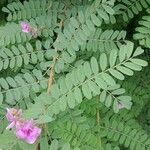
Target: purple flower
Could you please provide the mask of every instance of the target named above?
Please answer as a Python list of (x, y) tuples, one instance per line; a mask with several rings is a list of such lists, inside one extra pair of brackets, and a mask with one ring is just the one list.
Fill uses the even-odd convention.
[(36, 126), (35, 125), (33, 121), (34, 120), (27, 121), (21, 118), (22, 114), (22, 110), (21, 109), (19, 110), (12, 108), (7, 108), (6, 119), (7, 117), (7, 119), (10, 123), (6, 128), (6, 129), (10, 129), (14, 127), (14, 130), (16, 135), (18, 139), (21, 139), (30, 144), (33, 144), (37, 139), (40, 135), (41, 133), (41, 129)]
[(21, 25), (22, 31), (26, 33), (29, 33), (30, 31), (30, 25), (26, 22), (22, 22)]
[(41, 129), (34, 125), (33, 120), (29, 120), (31, 121), (27, 121), (25, 122), (20, 124), (20, 126), (17, 126), (16, 131), (16, 136), (20, 139), (21, 139), (30, 144), (33, 144), (37, 139), (40, 135), (41, 133)]
[(14, 108), (8, 108), (6, 109), (7, 111), (6, 117), (9, 122), (12, 122), (16, 120), (21, 117), (22, 113), (22, 110), (20, 109), (18, 110)]
[(22, 110), (20, 108), (19, 110), (12, 108), (8, 109), (10, 108), (7, 108), (7, 112), (6, 116), (7, 120), (11, 123), (5, 128), (8, 129), (13, 128), (16, 124), (17, 123), (19, 118), (20, 118), (22, 114)]

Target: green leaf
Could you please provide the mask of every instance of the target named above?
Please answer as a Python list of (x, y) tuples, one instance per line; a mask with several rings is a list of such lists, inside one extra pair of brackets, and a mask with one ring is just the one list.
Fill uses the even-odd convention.
[(6, 131), (2, 134), (0, 134), (0, 148), (4, 149), (8, 149), (9, 148), (11, 144), (17, 143), (16, 137), (15, 136), (12, 132), (8, 131)]
[(102, 6), (105, 10), (105, 11), (111, 15), (114, 15), (115, 11), (109, 6), (104, 4), (102, 4)]
[(106, 90), (107, 89), (107, 85), (103, 78), (100, 76), (99, 76), (95, 78), (95, 82), (97, 83), (100, 88)]
[(117, 66), (116, 69), (126, 75), (132, 76), (134, 74), (132, 70), (128, 68), (121, 66)]
[(21, 67), (22, 65), (22, 57), (20, 55), (16, 57), (16, 63), (18, 67)]
[(33, 52), (33, 48), (31, 44), (27, 42), (26, 45), (26, 49), (27, 47), (28, 52)]
[(70, 150), (70, 144), (69, 143), (65, 143), (62, 148), (61, 150)]
[[(66, 93), (67, 92), (67, 88), (66, 83), (64, 78), (62, 78), (59, 80), (60, 94)], [(75, 75), (74, 79), (76, 77)]]
[(21, 97), (21, 91), (20, 93), (19, 89), (15, 89), (13, 92), (14, 98), (15, 100), (19, 100)]
[(143, 53), (145, 51), (140, 47), (138, 47), (133, 54), (134, 57), (139, 55)]
[(92, 97), (91, 92), (87, 83), (85, 85), (85, 82), (82, 86), (82, 90), (83, 94), (87, 99), (91, 99)]
[(7, 91), (5, 101), (10, 104), (12, 104), (12, 105), (16, 103), (13, 98), (13, 96), (12, 91)]
[(19, 142), (18, 142), (21, 149), (24, 150), (28, 150), (26, 149), (31, 150), (32, 150), (36, 148), (36, 145), (34, 144), (29, 144), (20, 140)]
[(125, 93), (125, 89), (121, 88), (119, 89), (117, 89), (112, 92), (113, 95), (120, 95)]
[(106, 92), (107, 91), (103, 90), (100, 95), (100, 102), (103, 102), (101, 103), (105, 102), (106, 98)]
[(25, 97), (29, 97), (29, 92), (30, 94), (29, 88), (27, 86), (23, 86), (25, 87), (19, 91), (22, 91), (22, 95)]
[(100, 5), (101, 1), (102, 0), (96, 0), (94, 1), (95, 3), (95, 7), (98, 7)]
[(81, 9), (78, 13), (79, 22), (84, 23), (85, 18), (84, 17), (83, 11)]
[(9, 59), (5, 59), (4, 63), (3, 64), (3, 69), (7, 69), (9, 65)]
[(6, 90), (9, 89), (9, 85), (8, 84), (4, 78), (0, 78), (0, 84), (2, 88)]
[(130, 58), (133, 52), (134, 46), (135, 45), (131, 42), (127, 42), (126, 48), (127, 52), (126, 50), (127, 58)]
[(93, 23), (97, 26), (100, 26), (102, 22), (95, 14), (91, 14), (91, 19)]
[(32, 83), (35, 82), (33, 76), (31, 74), (27, 73), (26, 74), (25, 72), (24, 77), (28, 83)]
[(27, 65), (29, 64), (30, 60), (30, 58), (28, 54), (25, 54), (23, 58), (24, 60), (24, 64)]
[(48, 138), (45, 136), (46, 137), (41, 137), (40, 140), (40, 150), (48, 150), (49, 148), (48, 142)]
[(91, 31), (89, 29), (87, 25), (83, 25), (82, 28), (83, 31), (86, 36), (90, 36), (91, 35)]
[(105, 53), (104, 53), (100, 55), (100, 66), (103, 72), (106, 68), (107, 66), (107, 57)]
[(117, 50), (111, 50), (109, 59), (110, 67), (114, 66), (116, 62), (117, 56)]
[(57, 140), (53, 140), (50, 146), (50, 149), (48, 150), (58, 150), (58, 141)]
[(51, 92), (52, 98), (53, 96), (56, 100), (60, 95), (60, 91), (58, 87), (58, 84), (53, 84), (51, 88)]
[(84, 41), (88, 40), (87, 39), (87, 37), (86, 34), (82, 31), (84, 30), (79, 29), (78, 32), (79, 37)]
[(110, 107), (112, 102), (112, 98), (111, 95), (108, 95), (106, 98), (105, 102), (105, 106), (108, 107)]
[(119, 52), (119, 58), (120, 62), (124, 62), (122, 61), (125, 60), (126, 56), (125, 49), (126, 49), (125, 45), (121, 45)]
[(67, 97), (65, 95), (63, 96), (59, 99), (59, 106), (61, 111), (65, 111), (67, 106)]
[(73, 17), (71, 18), (70, 19), (71, 25), (75, 27), (76, 28), (80, 27), (79, 26), (79, 24), (77, 20)]
[(3, 12), (10, 13), (10, 10), (5, 7), (3, 7), (2, 10)]
[[(36, 43), (36, 50), (41, 50), (42, 49), (42, 45), (41, 41), (37, 40)], [(31, 45), (30, 48), (31, 50)]]
[(47, 115), (43, 115), (41, 116), (35, 121), (37, 124), (41, 124), (48, 123), (54, 120), (53, 118)]
[(81, 91), (77, 86), (74, 91), (74, 95), (77, 102), (80, 103), (82, 102), (82, 95)]
[(34, 53), (31, 54), (31, 59), (33, 64), (36, 64), (38, 59), (37, 60), (37, 55)]
[(99, 67), (97, 61), (95, 57), (92, 57), (91, 60), (91, 68), (94, 74), (98, 74), (99, 70)]
[(87, 18), (86, 23), (90, 31), (95, 31), (95, 28), (93, 23), (88, 19)]
[(102, 76), (105, 81), (107, 84), (112, 86), (116, 84), (115, 80), (108, 74), (106, 73), (102, 73)]
[[(80, 83), (77, 76), (77, 71), (78, 70), (74, 69), (71, 74), (71, 78), (72, 82), (75, 86)], [(64, 87), (65, 88), (65, 84)], [(63, 90), (65, 91), (65, 89)], [(67, 90), (66, 89), (66, 91), (67, 91)]]
[(2, 93), (0, 91), (0, 105), (1, 105), (3, 101), (3, 97), (4, 98)]
[(94, 82), (89, 80), (87, 83), (88, 83), (88, 85), (92, 92), (96, 94), (97, 95), (101, 94), (100, 93), (100, 89)]
[(83, 70), (83, 66), (81, 64), (77, 69), (77, 77), (78, 81), (83, 82), (85, 79), (85, 75)]
[(123, 104), (126, 109), (131, 109), (132, 104), (131, 100), (132, 100), (130, 96), (120, 96), (116, 98), (119, 99), (122, 104)]
[(14, 79), (10, 77), (6, 77), (6, 80), (9, 85), (14, 88), (18, 86), (17, 85)]
[(91, 77), (92, 72), (91, 69), (89, 62), (85, 62), (83, 66), (84, 72), (85, 74), (88, 78)]
[(140, 66), (143, 66), (144, 67), (148, 65), (149, 64), (145, 61), (140, 59), (134, 58), (135, 59), (131, 59), (131, 63), (132, 62)]
[(73, 86), (71, 76), (70, 74), (67, 74), (65, 80), (66, 86), (69, 91), (72, 87)]
[(118, 103), (117, 99), (115, 99), (113, 105), (113, 109), (115, 113), (118, 113), (119, 111)]
[(71, 45), (74, 50), (77, 51), (79, 50), (78, 44), (75, 40), (71, 40)]
[(109, 71), (113, 77), (114, 76), (116, 79), (123, 80), (125, 79), (123, 78), (125, 78), (123, 74), (118, 71), (114, 69), (109, 69)]
[(125, 62), (127, 63), (124, 63), (124, 67), (125, 66), (133, 70), (138, 71), (142, 70), (142, 67), (133, 63), (129, 62)]
[(108, 14), (101, 9), (97, 9), (98, 15), (103, 19), (107, 21), (108, 19), (109, 21), (109, 18)]
[[(0, 72), (3, 68), (3, 62), (4, 61), (0, 60)], [(11, 69), (11, 64), (10, 67)]]
[(73, 92), (70, 91), (67, 96), (67, 99), (68, 105), (71, 109), (75, 107), (75, 98)]

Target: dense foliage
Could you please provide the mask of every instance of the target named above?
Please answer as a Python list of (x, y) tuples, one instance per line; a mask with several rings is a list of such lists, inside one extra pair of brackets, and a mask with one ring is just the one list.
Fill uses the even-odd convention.
[[(1, 0), (0, 5), (2, 10), (1, 14), (0, 29), (0, 130), (0, 148), (3, 150), (85, 150), (150, 150), (150, 105), (149, 100), (150, 96), (149, 92), (150, 88), (149, 52), (150, 46), (150, 0), (30, 0), (26, 1), (20, 0)], [(36, 124), (42, 131), (40, 136), (34, 144), (29, 144), (24, 141), (17, 138), (14, 133), (14, 129), (10, 130), (6, 130), (8, 122), (5, 116), (7, 108), (11, 108), (22, 109), (23, 117), (27, 120), (33, 119)]]

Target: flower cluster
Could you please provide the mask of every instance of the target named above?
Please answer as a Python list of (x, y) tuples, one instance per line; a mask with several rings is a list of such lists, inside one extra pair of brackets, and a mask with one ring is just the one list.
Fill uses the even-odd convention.
[(22, 32), (26, 33), (30, 33), (32, 36), (32, 37), (36, 38), (38, 36), (38, 32), (37, 28), (34, 28), (29, 25), (29, 23), (25, 22), (21, 22), (20, 26), (21, 24), (21, 28)]
[(21, 22), (21, 24), (22, 32), (29, 33), (31, 29), (29, 24), (26, 22)]
[(32, 119), (30, 120), (24, 120), (21, 118), (22, 114), (22, 110), (21, 109), (19, 110), (12, 108), (8, 109), (7, 107), (7, 112), (6, 117), (10, 124), (5, 128), (8, 129), (14, 129), (15, 133), (17, 138), (23, 140), (28, 143), (31, 144), (33, 144), (37, 139), (40, 135), (41, 133), (41, 129), (37, 127)]

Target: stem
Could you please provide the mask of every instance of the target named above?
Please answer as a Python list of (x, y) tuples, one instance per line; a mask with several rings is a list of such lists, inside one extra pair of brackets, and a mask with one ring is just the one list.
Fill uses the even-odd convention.
[(53, 57), (53, 63), (51, 67), (50, 72), (48, 83), (48, 86), (47, 93), (50, 94), (52, 84), (54, 76), (54, 68), (56, 61), (57, 58), (55, 57)]
[(99, 127), (100, 123), (100, 113), (98, 107), (97, 109), (97, 124)]
[[(51, 68), (50, 71), (48, 82), (48, 84), (47, 93), (50, 94), (51, 88), (53, 82), (54, 74), (54, 68), (57, 58), (58, 57), (53, 57), (53, 63), (51, 67), (49, 68)], [(45, 131), (45, 136), (47, 136), (47, 133), (49, 138), (51, 141), (50, 135), (48, 131), (47, 125), (45, 123), (43, 127), (45, 129), (44, 133)], [(40, 149), (39, 148), (39, 143), (37, 143), (36, 146), (36, 150)], [(45, 109), (44, 112), (45, 114)]]
[[(99, 108), (97, 108), (96, 119), (97, 123), (97, 127), (101, 126), (100, 125), (100, 112)], [(98, 150), (101, 149), (101, 138), (99, 134), (100, 134), (100, 130), (99, 127), (97, 132), (98, 132), (97, 138), (98, 142)], [(99, 99), (98, 102), (99, 104)]]
[(39, 143), (37, 141), (36, 145), (35, 150), (39, 150)]

